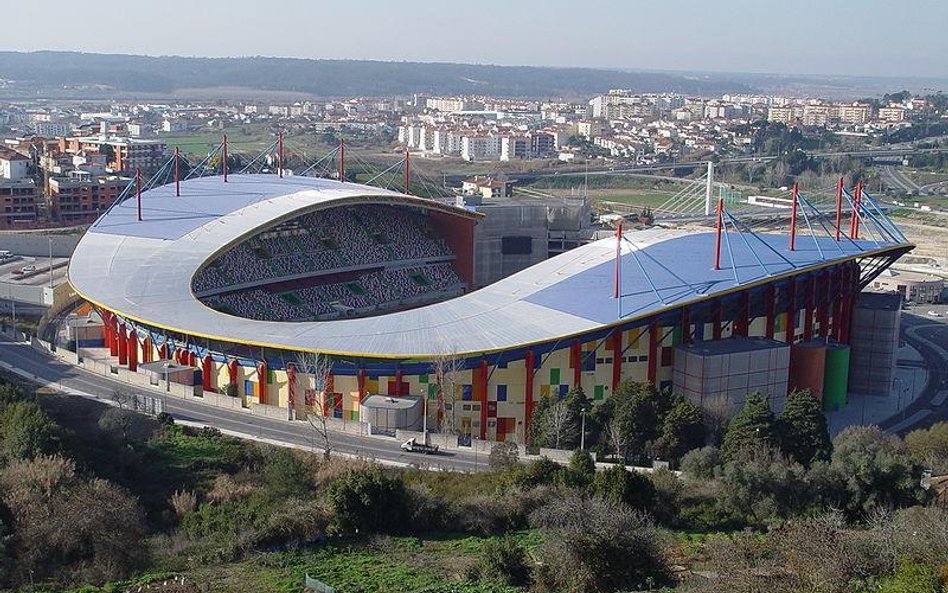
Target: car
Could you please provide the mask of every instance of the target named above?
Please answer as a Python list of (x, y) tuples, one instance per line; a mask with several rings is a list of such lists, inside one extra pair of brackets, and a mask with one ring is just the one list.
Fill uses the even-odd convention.
[(410, 452), (415, 452), (428, 455), (437, 453), (439, 449), (438, 445), (434, 445), (418, 443), (414, 437), (401, 444), (400, 448), (405, 451)]
[(933, 310), (929, 310), (927, 314), (932, 317), (942, 317), (942, 314), (938, 312)]
[(21, 271), (23, 273), (27, 273), (34, 272), (36, 271), (36, 267), (37, 266), (33, 265), (22, 266)]

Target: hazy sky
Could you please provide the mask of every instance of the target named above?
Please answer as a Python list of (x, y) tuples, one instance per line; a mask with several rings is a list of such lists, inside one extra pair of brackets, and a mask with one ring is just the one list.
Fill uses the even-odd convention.
[(518, 65), (613, 67), (617, 68), (897, 76), (924, 76), (948, 78), (948, 0), (497, 0), (425, 2), (418, 0), (131, 0), (117, 4), (80, 2), (74, 0), (4, 1), (0, 48), (15, 50), (56, 49), (158, 55), (233, 56), (261, 55), (312, 58), (345, 58), (405, 61), (440, 61)]

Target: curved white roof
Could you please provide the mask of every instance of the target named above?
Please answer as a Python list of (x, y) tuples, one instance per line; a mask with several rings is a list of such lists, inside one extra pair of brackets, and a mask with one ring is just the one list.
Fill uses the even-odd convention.
[(747, 240), (730, 239), (734, 268), (722, 253), (722, 270), (712, 270), (714, 235), (656, 228), (627, 234), (622, 250), (622, 312), (613, 297), (616, 239), (599, 241), (554, 257), (487, 287), (444, 302), (375, 317), (298, 323), (252, 320), (221, 313), (202, 304), (190, 290), (193, 274), (218, 252), (261, 229), (320, 204), (382, 200), (447, 209), (466, 216), (466, 211), (386, 190), (316, 178), (263, 175), (232, 175), (225, 185), (220, 177), (191, 179), (181, 184), (181, 197), (175, 197), (173, 184), (143, 193), (143, 221), (137, 221), (135, 198), (116, 206), (92, 226), (80, 242), (69, 265), (69, 279), (79, 294), (89, 301), (141, 323), (196, 336), (254, 345), (379, 358), (423, 358), (449, 350), (464, 355), (513, 348), (577, 335), (747, 286), (835, 262), (892, 250), (894, 245), (865, 241), (854, 242), (798, 236), (796, 251), (788, 252), (784, 235), (757, 235)]

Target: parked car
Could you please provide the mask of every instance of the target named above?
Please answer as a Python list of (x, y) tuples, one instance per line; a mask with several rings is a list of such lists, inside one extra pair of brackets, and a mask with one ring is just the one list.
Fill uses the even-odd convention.
[(36, 267), (37, 266), (33, 265), (22, 266), (21, 271), (23, 273), (27, 273), (34, 272), (36, 271)]
[(929, 316), (934, 317), (942, 317), (942, 314), (937, 312), (938, 311), (930, 310), (929, 309), (928, 314)]

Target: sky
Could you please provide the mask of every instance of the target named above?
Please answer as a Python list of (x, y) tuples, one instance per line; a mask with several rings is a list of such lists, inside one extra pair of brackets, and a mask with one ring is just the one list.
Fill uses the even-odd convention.
[(6, 1), (0, 26), (0, 49), (24, 51), (50, 49), (106, 53), (200, 56), (268, 56), (523, 65), (695, 71), (948, 78), (948, 0), (496, 0), (460, 1), (382, 0), (160, 0), (129, 0), (118, 5), (76, 2), (72, 0)]

